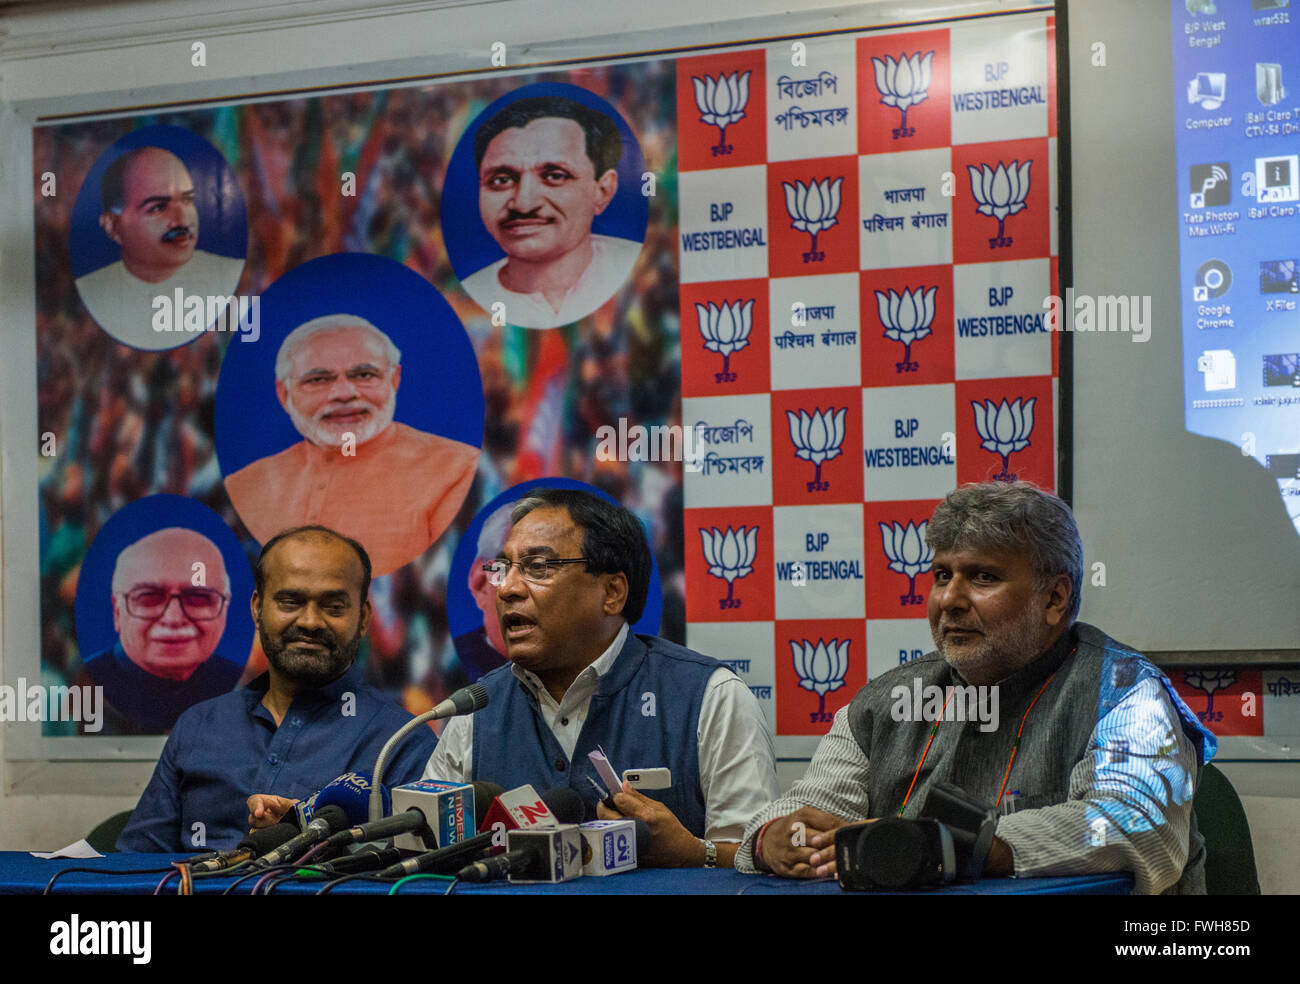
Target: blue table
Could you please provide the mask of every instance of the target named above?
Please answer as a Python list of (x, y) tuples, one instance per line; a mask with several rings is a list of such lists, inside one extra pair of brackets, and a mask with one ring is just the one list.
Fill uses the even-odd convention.
[[(457, 884), (454, 895), (524, 894), (701, 895), (859, 895), (842, 892), (834, 880), (809, 882), (780, 879), (770, 876), (741, 874), (731, 869), (646, 869), (603, 878), (587, 877), (556, 885)], [(96, 871), (68, 873), (55, 883), (54, 895), (144, 895), (151, 894), (163, 875), (113, 875), (106, 872), (167, 867), (170, 861), (183, 856), (158, 854), (111, 854), (99, 859), (37, 859), (24, 852), (0, 852), (0, 895), (40, 895), (50, 878), (64, 867), (90, 867)], [(977, 895), (1080, 894), (1121, 895), (1130, 893), (1134, 880), (1128, 872), (1074, 877), (1030, 879), (997, 878), (918, 894)], [(339, 886), (330, 895), (386, 895), (390, 886), (358, 879)], [(448, 883), (428, 878), (403, 884), (400, 895), (444, 894)], [(324, 882), (296, 880), (282, 883), (274, 890), (276, 895), (314, 894)], [(224, 877), (195, 879), (195, 894), (220, 894), (234, 879)], [(249, 879), (234, 891), (246, 895), (257, 879)], [(177, 880), (173, 878), (164, 894), (174, 894)]]

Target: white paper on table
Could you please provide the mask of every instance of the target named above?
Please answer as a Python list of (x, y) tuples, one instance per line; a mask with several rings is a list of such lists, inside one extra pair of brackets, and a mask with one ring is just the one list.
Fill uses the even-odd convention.
[(42, 859), (73, 858), (79, 859), (98, 858), (105, 856), (97, 852), (84, 838), (57, 851), (51, 852), (28, 852), (34, 857)]

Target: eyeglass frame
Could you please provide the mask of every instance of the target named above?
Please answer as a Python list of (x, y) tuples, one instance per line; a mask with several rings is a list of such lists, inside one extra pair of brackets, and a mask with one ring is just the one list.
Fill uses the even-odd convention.
[(219, 618), (225, 610), (231, 596), (212, 588), (192, 586), (183, 590), (190, 591), (209, 591), (214, 593), (222, 600), (215, 614), (208, 616), (196, 616), (189, 612), (182, 596), (183, 591), (174, 591), (169, 593), (160, 611), (155, 615), (140, 615), (131, 610), (130, 593), (138, 589), (133, 588), (129, 591), (114, 593), (123, 598), (127, 613), (131, 617), (150, 620), (160, 618), (165, 614), (173, 598), (178, 600), (183, 615), (191, 620), (203, 622), (213, 621)]
[[(481, 565), (481, 569), (488, 575), (489, 583), (496, 587), (503, 585), (508, 577), (510, 569), (516, 566), (520, 568), (522, 576), (531, 583), (540, 584), (549, 583), (553, 575), (551, 568), (577, 563), (591, 563), (590, 558), (583, 557), (573, 558), (552, 558), (535, 554), (518, 561), (508, 561), (504, 557)], [(544, 580), (539, 580), (528, 575), (524, 568), (525, 563), (540, 563), (546, 564), (546, 575)], [(493, 581), (496, 564), (506, 564), (505, 570), (501, 572), (499, 581)]]

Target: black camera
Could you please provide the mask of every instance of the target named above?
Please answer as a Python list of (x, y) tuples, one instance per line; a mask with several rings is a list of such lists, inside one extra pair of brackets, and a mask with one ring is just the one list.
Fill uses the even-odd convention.
[(955, 881), (976, 881), (981, 877), (994, 834), (996, 816), (993, 809), (953, 784), (939, 783), (929, 792), (919, 819), (885, 819), (848, 825), (836, 831), (835, 848), (839, 885), (846, 890), (902, 891), (938, 886)]

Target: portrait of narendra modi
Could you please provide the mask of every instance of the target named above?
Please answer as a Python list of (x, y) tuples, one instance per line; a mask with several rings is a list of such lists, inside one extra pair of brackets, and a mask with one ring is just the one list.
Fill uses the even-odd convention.
[(297, 326), (283, 339), (275, 359), (275, 395), (302, 440), (282, 451), (258, 459), (225, 477), (226, 489), (242, 521), (258, 541), (265, 542), (285, 527), (320, 523), (361, 541), (369, 553), (377, 576), (404, 565), (438, 538), (454, 517), (473, 479), (480, 449), (452, 439), (422, 431), (393, 419), (403, 378), (402, 354), (386, 332), (359, 315), (340, 312), (316, 317)]

